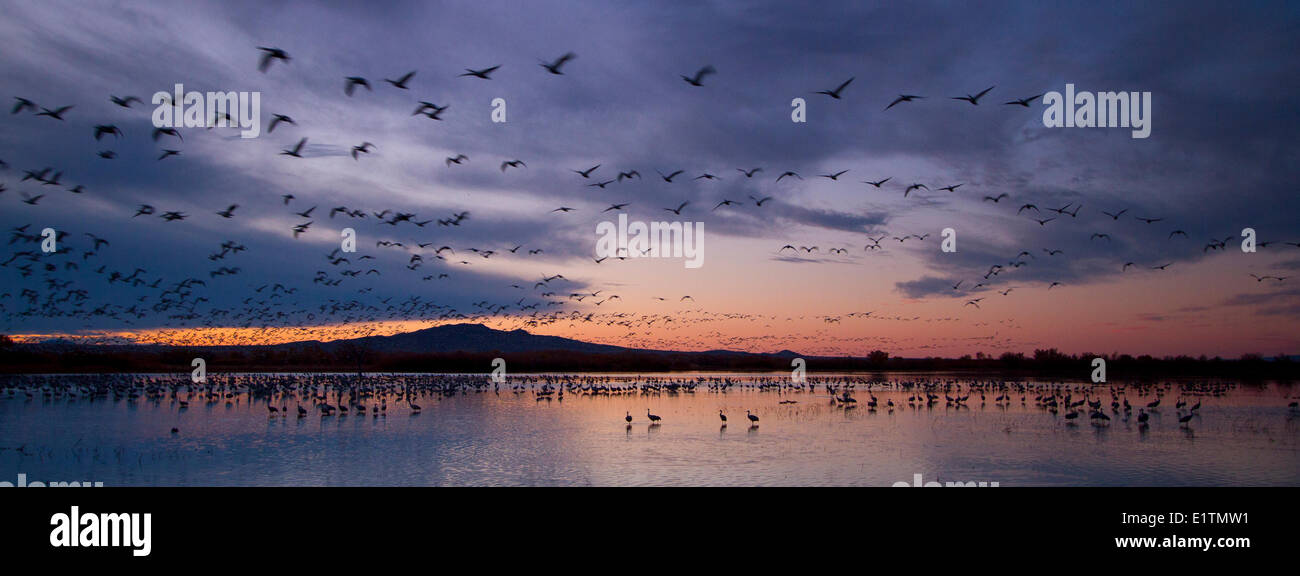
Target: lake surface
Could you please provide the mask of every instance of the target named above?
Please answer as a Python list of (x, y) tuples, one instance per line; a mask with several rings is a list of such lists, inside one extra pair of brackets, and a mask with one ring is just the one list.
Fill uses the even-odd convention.
[[(639, 376), (527, 377), (501, 385), (449, 386), (445, 376), (389, 375), (365, 377), (364, 415), (359, 414), (343, 383), (357, 381), (355, 376), (243, 375), (214, 380), (196, 391), (176, 376), (82, 376), (6, 377), (0, 385), (0, 481), (96, 481), (109, 485), (598, 485), (886, 485), (915, 481), (997, 482), (999, 486), (1048, 485), (1300, 485), (1300, 413), (1288, 406), (1300, 391), (1289, 384), (1185, 383), (1087, 385), (1024, 381), (997, 388), (971, 387), (973, 381), (944, 375), (841, 375), (813, 387), (785, 388), (777, 375), (664, 374)], [(1035, 401), (1047, 395), (1100, 402), (1110, 420), (1091, 418), (1086, 403), (1072, 421)], [(1137, 424), (1138, 411), (1159, 396), (1162, 400), (1146, 427)], [(322, 413), (321, 404), (353, 405), (349, 413)], [(1131, 412), (1111, 409), (1112, 393), (1133, 405)], [(857, 403), (832, 401), (848, 387)], [(938, 399), (908, 403), (924, 391)], [(747, 422), (746, 409), (760, 417), (757, 427)], [(646, 409), (663, 419), (651, 427)], [(968, 395), (963, 406), (944, 398)], [(728, 426), (720, 426), (719, 409), (729, 417)]]

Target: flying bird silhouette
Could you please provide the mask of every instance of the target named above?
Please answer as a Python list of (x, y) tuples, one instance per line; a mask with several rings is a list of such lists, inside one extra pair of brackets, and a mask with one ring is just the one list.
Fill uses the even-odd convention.
[(289, 55), (282, 49), (271, 47), (258, 47), (263, 53), (259, 62), (259, 71), (265, 73), (269, 68), (273, 61), (279, 60), (287, 64), (291, 59)]
[(295, 145), (291, 148), (285, 149), (280, 152), (280, 154), (297, 158), (303, 158), (301, 152), (305, 145), (308, 139), (304, 137)]
[(554, 75), (563, 75), (561, 68), (563, 65), (576, 57), (575, 53), (568, 52), (554, 61), (550, 62), (543, 61), (539, 64), (550, 73)]
[(386, 78), (383, 80), (396, 88), (405, 90), (409, 89), (407, 84), (413, 77), (416, 73), (416, 71), (411, 71), (395, 80)]
[(463, 77), (469, 76), (491, 81), (491, 74), (501, 67), (500, 64), (486, 68), (477, 70), (466, 68), (464, 73), (463, 73), (458, 76)]
[(699, 87), (703, 86), (702, 81), (708, 75), (717, 73), (716, 69), (710, 65), (706, 65), (698, 70), (693, 76), (689, 76), (681, 75), (681, 78), (687, 83), (693, 86)]
[(1004, 105), (1017, 105), (1028, 108), (1031, 102), (1043, 96), (1043, 94), (1040, 94), (1032, 96), (1026, 98), (1005, 102)]
[(273, 114), (273, 120), (269, 123), (267, 132), (268, 134), (272, 133), (279, 124), (297, 125), (292, 118), (286, 115), (278, 114)]
[(924, 99), (924, 96), (901, 94), (901, 95), (884, 108), (887, 110), (900, 103), (909, 102), (919, 99)]
[(372, 91), (372, 88), (368, 81), (364, 78), (355, 76), (345, 77), (345, 87), (344, 85), (345, 94), (350, 97), (353, 95), (354, 89), (358, 86), (364, 87), (368, 91)]
[(978, 105), (979, 100), (985, 95), (992, 90), (996, 86), (992, 86), (974, 95), (967, 95), (959, 97), (954, 97), (951, 99), (966, 101), (974, 105)]
[(823, 94), (837, 100), (841, 99), (841, 92), (850, 84), (854, 81), (855, 77), (851, 77), (833, 90), (825, 90), (814, 92), (817, 94)]

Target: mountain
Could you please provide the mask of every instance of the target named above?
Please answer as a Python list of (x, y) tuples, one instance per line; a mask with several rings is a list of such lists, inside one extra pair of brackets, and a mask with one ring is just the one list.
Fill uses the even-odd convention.
[(510, 353), (553, 351), (584, 353), (611, 353), (633, 351), (634, 349), (590, 343), (556, 336), (535, 335), (521, 329), (509, 331), (496, 330), (479, 324), (451, 324), (387, 336), (374, 336), (326, 342), (314, 341), (295, 342), (273, 346), (277, 348), (318, 347), (328, 351), (334, 351), (342, 347), (359, 346), (370, 352), (399, 353), (497, 352)]

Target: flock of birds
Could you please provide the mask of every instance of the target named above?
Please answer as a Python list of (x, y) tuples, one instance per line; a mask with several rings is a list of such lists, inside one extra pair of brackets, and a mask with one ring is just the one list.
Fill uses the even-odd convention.
[[(1064, 382), (981, 380), (929, 377), (888, 379), (859, 376), (827, 376), (796, 383), (787, 378), (760, 375), (650, 376), (623, 376), (566, 374), (516, 375), (500, 382), (478, 375), (328, 374), (218, 374), (199, 384), (182, 377), (127, 374), (62, 375), (16, 375), (0, 378), (0, 399), (25, 402), (145, 404), (182, 411), (201, 406), (265, 410), (269, 418), (346, 417), (387, 418), (390, 406), (416, 416), (427, 406), (454, 397), (481, 394), (503, 395), (540, 402), (564, 402), (566, 398), (631, 401), (704, 393), (720, 397), (734, 391), (777, 394), (777, 408), (803, 403), (827, 402), (833, 408), (850, 411), (862, 406), (869, 412), (954, 410), (1019, 408), (1044, 412), (1070, 427), (1084, 420), (1095, 426), (1107, 426), (1114, 418), (1145, 430), (1174, 397), (1172, 405), (1180, 428), (1199, 418), (1205, 401), (1226, 397), (1238, 387), (1237, 383), (1216, 381), (1140, 382), (1100, 386)], [(662, 425), (666, 420), (647, 408), (645, 418), (652, 427)], [(1300, 405), (1293, 398), (1286, 407), (1292, 417), (1300, 413)], [(745, 410), (750, 426), (757, 426), (761, 418), (752, 410)], [(630, 428), (636, 419), (628, 409), (623, 419)], [(729, 420), (721, 408), (717, 414), (724, 428)]]
[[(628, 339), (691, 322), (743, 319), (768, 323), (778, 317), (701, 311), (692, 320), (680, 313), (607, 312), (601, 306), (623, 301), (608, 288), (596, 290), (559, 273), (543, 275), (534, 282), (510, 284), (518, 298), (477, 301), (471, 307), (446, 305), (420, 293), (403, 298), (375, 293), (377, 280), (393, 270), (379, 262), (383, 259), (430, 283), (452, 279), (455, 269), (496, 258), (545, 258), (545, 247), (511, 242), (499, 245), (466, 246), (449, 239), (410, 242), (385, 238), (372, 242), (377, 253), (334, 250), (320, 255), (320, 265), (310, 277), (240, 284), (232, 280), (246, 275), (240, 262), (249, 248), (241, 239), (213, 240), (206, 270), (177, 277), (139, 266), (119, 270), (100, 261), (102, 252), (113, 249), (115, 240), (89, 231), (57, 231), (58, 251), (44, 254), (40, 212), (31, 212), (32, 222), (9, 229), (9, 253), (0, 260), (0, 269), (18, 274), (18, 285), (0, 294), (0, 320), (10, 329), (43, 317), (92, 329), (109, 321), (122, 330), (150, 329), (155, 340), (191, 344), (218, 343), (200, 329), (242, 329), (246, 344), (318, 336), (323, 326), (346, 327), (336, 337), (357, 337), (383, 333), (390, 322), (512, 321), (528, 328), (563, 323), (623, 327)], [(427, 225), (449, 234), (473, 222), (470, 210), (427, 216), (410, 210), (349, 205), (324, 206), (306, 200), (307, 192), (297, 192), (267, 202), (297, 221), (285, 233), (295, 239), (310, 233), (322, 218), (374, 222), (380, 230), (424, 234)], [(982, 195), (985, 203), (1005, 206), (1040, 226), (1089, 225), (1090, 241), (1108, 244), (1121, 219), (1137, 227), (1170, 225), (1161, 215), (1131, 214), (1128, 207), (1086, 210), (1079, 201), (1051, 207), (1001, 192)], [(1041, 260), (1067, 257), (1061, 247), (1029, 247), (989, 265), (980, 277), (960, 279), (950, 287), (964, 308), (979, 308), (989, 294), (1007, 296), (1023, 287), (1002, 282), (999, 276)], [(69, 182), (64, 170), (52, 166), (24, 169), (20, 180), (22, 202), (38, 211), (42, 199), (56, 190), (79, 196), (93, 193), (86, 184)], [(197, 215), (158, 202), (137, 205), (132, 218), (155, 218), (169, 226), (199, 217), (239, 220), (246, 210), (238, 203), (213, 202), (209, 214)], [(961, 194), (966, 183), (931, 183), (896, 180), (894, 175), (876, 175), (860, 181), (874, 191), (894, 191), (907, 198), (919, 193)], [(643, 179), (639, 169), (611, 170), (599, 163), (571, 169), (577, 182), (602, 190)], [(76, 113), (75, 105), (41, 103), (17, 96), (11, 114), (30, 114), (53, 130)], [(185, 133), (175, 128), (154, 128), (150, 136), (158, 147), (158, 162), (182, 158)], [(932, 233), (868, 234), (863, 253), (881, 252), (890, 244), (927, 243)], [(748, 206), (766, 210), (774, 197), (759, 194), (744, 200), (726, 197), (707, 199), (708, 213)], [(723, 179), (719, 172), (654, 168), (664, 186), (688, 179), (705, 183)], [(278, 47), (259, 47), (258, 70), (268, 74), (293, 62), (290, 53)], [(308, 135), (297, 135), (278, 153), (289, 162), (310, 162), (313, 157)], [(850, 246), (782, 245), (775, 253), (848, 255)], [(419, 100), (410, 116), (441, 122), (452, 104)], [(127, 137), (125, 129), (106, 119), (89, 134), (96, 142), (115, 143)], [(570, 53), (537, 62), (545, 75), (565, 76), (576, 55)], [(343, 98), (352, 98), (377, 89), (367, 77), (343, 76)], [(718, 70), (705, 65), (693, 73), (679, 75), (688, 89), (705, 88)], [(266, 132), (277, 135), (301, 128), (289, 114), (273, 113)], [(1169, 270), (1174, 261), (1123, 261), (1120, 272), (1138, 268), (1156, 272)], [(492, 81), (502, 65), (466, 69), (459, 76), (471, 81)], [(702, 200), (691, 196), (655, 211), (682, 216)], [(416, 70), (383, 80), (392, 90), (411, 91)], [(115, 108), (134, 113), (143, 100), (135, 96), (108, 95)], [(843, 99), (855, 80), (851, 77), (832, 88), (814, 92), (835, 101)], [(349, 157), (358, 163), (381, 146), (365, 140), (351, 147)], [(522, 158), (498, 158), (501, 176), (530, 167)], [(995, 86), (949, 99), (979, 107)], [(902, 93), (882, 107), (916, 106), (927, 97)], [(765, 167), (741, 167), (736, 177), (750, 182), (771, 173)], [(1208, 240), (1199, 251), (1226, 251), (1233, 234)], [(874, 311), (822, 316), (828, 324), (855, 317), (886, 318)], [(775, 170), (774, 185), (804, 180), (798, 170)], [(472, 161), (460, 152), (444, 159), (446, 170), (461, 169)], [(810, 176), (840, 183), (854, 170), (848, 168)], [(1004, 107), (1027, 108), (1039, 95), (1003, 101)], [(1189, 236), (1183, 229), (1168, 226), (1167, 242), (1180, 243)], [(659, 302), (695, 303), (690, 295), (656, 296)], [(1258, 283), (1283, 283), (1286, 275), (1250, 275)], [(632, 201), (611, 202), (602, 212), (627, 212)], [(110, 146), (96, 153), (105, 161), (115, 160), (119, 153)], [(559, 217), (582, 209), (565, 205), (549, 211)], [(1063, 280), (1043, 281), (1046, 291), (1063, 285)], [(921, 317), (893, 316), (892, 320), (911, 321)], [(229, 294), (240, 294), (238, 303), (228, 302)], [(1276, 242), (1259, 241), (1260, 249)]]

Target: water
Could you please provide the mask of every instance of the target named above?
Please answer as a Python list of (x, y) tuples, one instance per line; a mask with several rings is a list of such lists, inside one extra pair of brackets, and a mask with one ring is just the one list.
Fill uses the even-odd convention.
[[(10, 378), (0, 389), (0, 481), (15, 483), (20, 472), (30, 481), (96, 481), (111, 485), (846, 485), (887, 486), (922, 476), (923, 481), (996, 482), (1000, 485), (1300, 485), (1300, 414), (1286, 406), (1295, 393), (1288, 384), (1225, 384), (1214, 390), (1175, 383), (1158, 387), (1164, 400), (1145, 430), (1136, 424), (1137, 409), (1156, 397), (1152, 387), (1115, 386), (1134, 406), (1131, 418), (1111, 413), (1109, 388), (1027, 382), (1024, 405), (1013, 390), (1010, 403), (994, 403), (998, 391), (986, 390), (983, 405), (967, 379), (950, 393), (971, 394), (965, 408), (946, 406), (944, 389), (934, 388), (939, 400), (929, 408), (907, 406), (916, 389), (898, 389), (897, 382), (952, 382), (942, 375), (871, 375), (892, 384), (866, 386), (867, 377), (842, 376), (855, 381), (856, 408), (837, 406), (822, 386), (811, 392), (758, 388), (776, 376), (712, 375), (653, 375), (685, 382), (725, 378), (738, 382), (723, 393), (700, 385), (693, 391), (577, 395), (571, 391), (561, 400), (536, 395), (541, 380), (530, 382), (525, 391), (460, 388), (446, 395), (432, 392), (440, 376), (383, 376), (388, 409), (378, 418), (369, 413), (380, 402), (370, 397), (368, 414), (321, 415), (308, 394), (279, 388), (271, 404), (288, 408), (288, 416), (268, 415), (267, 394), (236, 387), (211, 399), (190, 395), (179, 380), (167, 379), (159, 398), (89, 395), (45, 394), (43, 387), (62, 390), (71, 384), (89, 385), (106, 377)], [(1095, 426), (1085, 410), (1073, 424), (1035, 404), (1034, 396), (1052, 389), (1101, 400), (1112, 421)], [(353, 377), (255, 375), (232, 378), (309, 383), (349, 382)], [(1204, 404), (1190, 422), (1180, 426), (1174, 403), (1179, 397)], [(414, 401), (424, 409), (416, 414), (396, 394), (407, 383), (420, 391)], [(647, 377), (601, 377), (616, 382), (645, 382)], [(663, 418), (662, 425), (648, 426), (646, 409)], [(756, 427), (748, 424), (746, 409), (762, 418)], [(879, 399), (875, 412), (865, 405), (871, 393)], [(729, 426), (721, 428), (718, 409), (729, 415)], [(296, 417), (299, 403), (311, 410), (306, 418)], [(900, 406), (891, 412), (884, 406), (889, 400)]]

